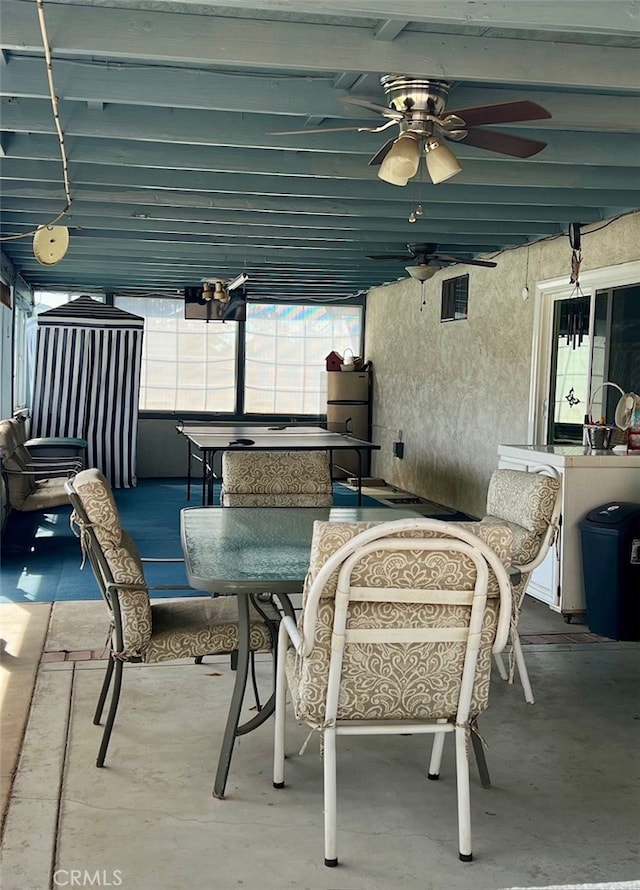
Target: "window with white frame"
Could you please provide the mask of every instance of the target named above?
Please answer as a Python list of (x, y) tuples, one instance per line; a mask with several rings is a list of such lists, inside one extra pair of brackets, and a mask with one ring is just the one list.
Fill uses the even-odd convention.
[(184, 301), (180, 299), (147, 297), (117, 297), (114, 302), (117, 307), (145, 318), (139, 406), (141, 410), (175, 412), (211, 412), (234, 413), (236, 405), (236, 343), (238, 323), (210, 324), (200, 320), (185, 320), (184, 315)]
[[(327, 304), (317, 305), (248, 303), (246, 323), (209, 323), (199, 320), (184, 320), (184, 300), (158, 297), (116, 297), (115, 306), (145, 318), (140, 396), (140, 409), (144, 411), (177, 412), (236, 413), (239, 400), (237, 396), (238, 379), (244, 381), (244, 414), (318, 415), (326, 411), (325, 358), (334, 349), (343, 354), (348, 347), (356, 354), (360, 350), (363, 306)], [(243, 376), (237, 373), (237, 338), (245, 334)]]
[(349, 348), (356, 354), (360, 351), (362, 324), (362, 307), (357, 305), (318, 304), (314, 305), (248, 303), (246, 333), (244, 411), (251, 414), (288, 414), (292, 415), (321, 414), (326, 411), (326, 397), (325, 358), (333, 349), (342, 354)]

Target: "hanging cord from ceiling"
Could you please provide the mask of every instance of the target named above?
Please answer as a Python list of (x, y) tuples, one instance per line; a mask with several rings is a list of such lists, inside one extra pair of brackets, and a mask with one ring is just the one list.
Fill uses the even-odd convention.
[[(65, 215), (70, 208), (72, 202), (68, 163), (66, 152), (64, 134), (60, 119), (58, 98), (56, 94), (53, 73), (52, 56), (47, 32), (43, 0), (36, 0), (39, 24), (43, 43), (49, 92), (55, 126), (61, 154), (63, 178), (66, 203), (64, 208), (54, 217), (43, 225), (48, 227), (53, 225)], [(35, 229), (25, 233), (3, 236), (0, 241), (14, 240), (25, 237), (32, 237), (39, 229)]]
[(589, 325), (589, 298), (586, 298), (580, 287), (579, 279), (580, 267), (582, 259), (581, 242), (581, 223), (570, 223), (568, 229), (569, 242), (572, 249), (570, 283), (575, 285), (570, 297), (574, 299), (568, 303), (567, 324), (565, 333), (567, 344), (571, 344), (573, 350), (582, 345), (584, 336), (588, 333)]

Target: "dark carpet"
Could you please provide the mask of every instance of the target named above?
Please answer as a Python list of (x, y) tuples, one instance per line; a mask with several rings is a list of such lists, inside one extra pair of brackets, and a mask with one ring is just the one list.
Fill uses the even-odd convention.
[[(47, 602), (100, 599), (100, 595), (89, 565), (81, 571), (81, 553), (79, 543), (69, 527), (70, 508), (59, 508), (50, 512), (34, 514), (11, 512), (2, 541), (2, 561), (0, 569), (0, 602)], [(180, 509), (199, 504), (197, 491), (190, 502), (186, 500), (185, 479), (141, 479), (135, 489), (118, 489), (114, 493), (123, 526), (130, 533), (143, 557), (182, 557), (180, 538)], [(150, 585), (167, 585), (186, 584), (183, 565), (179, 564), (165, 564), (161, 566), (145, 565), (145, 574)], [(334, 486), (334, 505), (339, 506), (355, 506), (357, 493), (336, 482)], [(152, 591), (154, 597), (176, 597), (176, 591)], [(375, 500), (363, 495), (363, 506), (382, 506)], [(181, 595), (201, 595), (198, 591), (188, 588)], [(219, 503), (219, 492), (215, 491), (215, 503)]]

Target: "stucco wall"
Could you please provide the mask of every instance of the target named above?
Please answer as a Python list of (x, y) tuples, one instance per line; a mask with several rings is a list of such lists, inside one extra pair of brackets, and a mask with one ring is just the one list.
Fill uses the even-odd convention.
[[(501, 253), (496, 259), (498, 268), (490, 269), (459, 265), (440, 272), (423, 285), (411, 279), (370, 291), (367, 302), (366, 331), (366, 358), (372, 361), (374, 370), (373, 439), (382, 446), (374, 457), (372, 473), (390, 483), (476, 516), (483, 515), (489, 478), (496, 466), (499, 443), (525, 443), (527, 435), (536, 282), (570, 274), (570, 246), (566, 235)], [(584, 228), (582, 239), (582, 271), (614, 266), (640, 257), (640, 213)], [(469, 272), (469, 319), (440, 323), (441, 281)], [(403, 460), (394, 457), (392, 445), (401, 430), (405, 448)], [(529, 289), (528, 301), (521, 296), (525, 283)]]

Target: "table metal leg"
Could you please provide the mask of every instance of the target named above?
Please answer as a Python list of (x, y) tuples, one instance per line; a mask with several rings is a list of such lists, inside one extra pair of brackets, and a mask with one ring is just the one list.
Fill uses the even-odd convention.
[(358, 495), (357, 502), (358, 506), (362, 506), (362, 452), (358, 449), (356, 450), (357, 456), (358, 478)]
[[(238, 618), (239, 634), (238, 649), (236, 655), (236, 677), (214, 783), (213, 796), (223, 800), (236, 737), (252, 731), (261, 725), (275, 712), (275, 691), (277, 632), (273, 619), (269, 620), (262, 607), (253, 600), (254, 595), (238, 595)], [(273, 678), (274, 688), (269, 698), (254, 716), (243, 724), (239, 722), (248, 675), (250, 656), (250, 627), (249, 610), (251, 601), (271, 626), (271, 631), (274, 661), (273, 668)], [(278, 598), (282, 610), (290, 617), (295, 618), (295, 612), (287, 596), (282, 594)]]
[(220, 753), (213, 791), (213, 797), (223, 799), (235, 740), (237, 733), (248, 673), (250, 640), (249, 605), (249, 596), (239, 595), (237, 599), (239, 644), (235, 682)]
[(192, 447), (191, 440), (187, 438), (188, 450), (187, 479), (187, 501), (190, 501), (191, 491), (191, 480), (192, 476), (191, 471), (192, 451)]

